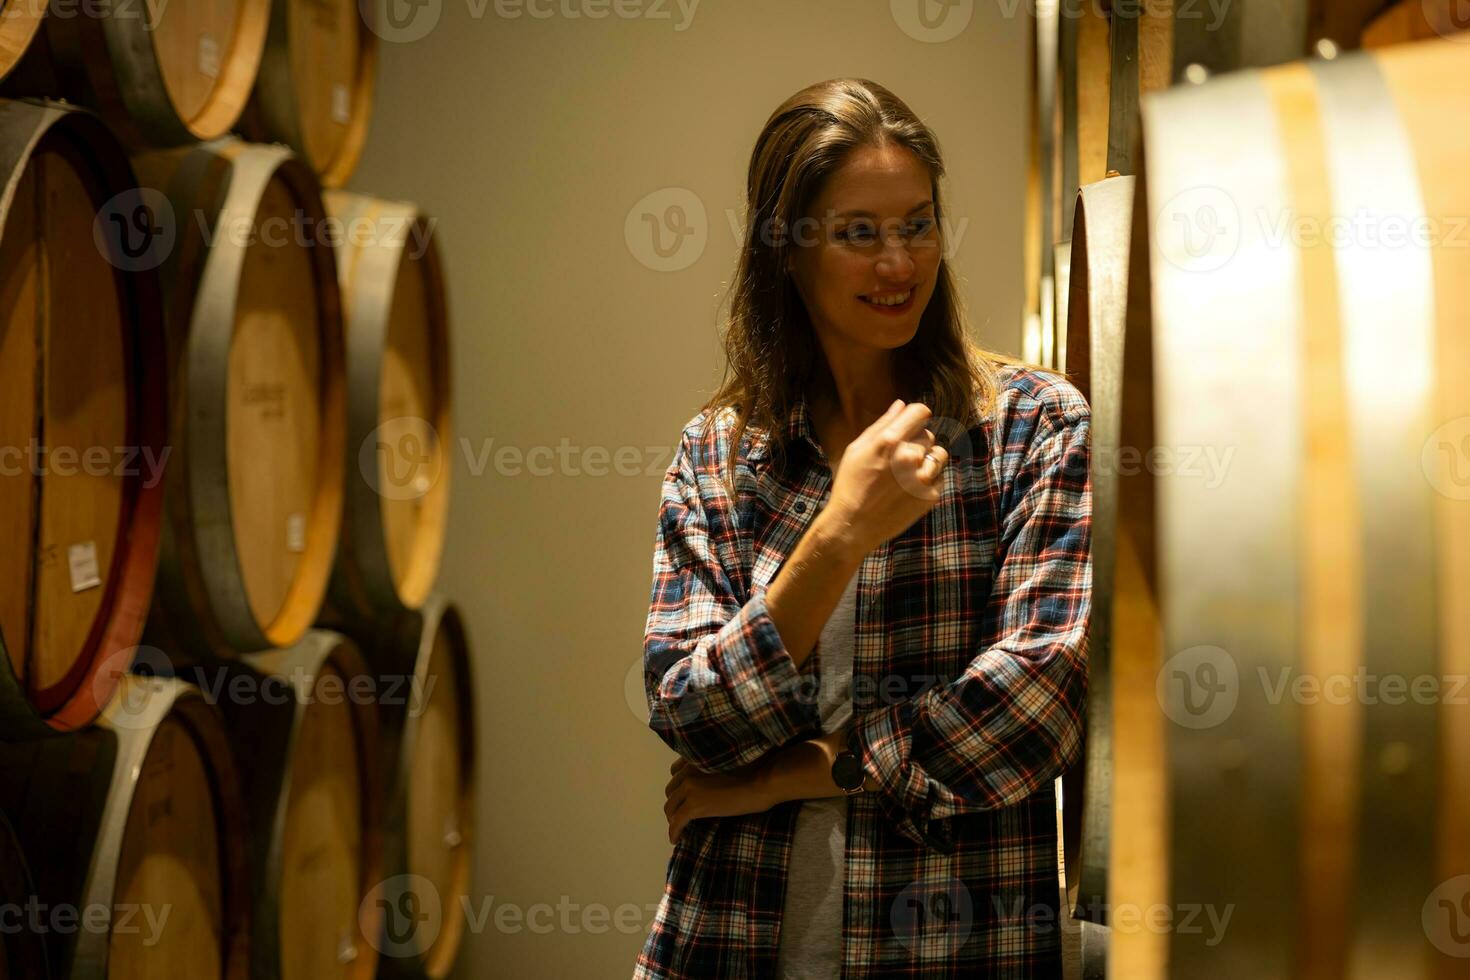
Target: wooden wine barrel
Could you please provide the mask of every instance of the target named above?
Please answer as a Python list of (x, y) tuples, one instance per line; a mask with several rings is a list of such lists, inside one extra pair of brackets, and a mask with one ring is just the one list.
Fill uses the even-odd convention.
[(253, 908), (252, 959), (255, 978), (302, 980), (372, 978), (376, 970), (375, 944), (382, 910), (363, 903), (370, 889), (382, 879), (382, 788), (377, 695), (358, 649), (342, 635), (314, 629), (292, 648), (243, 657), (237, 665), (186, 668), (183, 677), (221, 678), (233, 694), (220, 697), (249, 802), (249, 834)]
[(1410, 40), (1450, 35), (1466, 28), (1465, 15), (1454, 0), (1316, 0), (1311, 6), (1311, 38), (1329, 40), (1342, 49), (1370, 48)]
[[(1111, 688), (1110, 729), (1113, 775), (1109, 804), (1106, 886), (1109, 912), (1127, 901), (1130, 913), (1168, 894), (1165, 878), (1168, 827), (1164, 783), (1164, 724), (1151, 683), (1160, 670), (1156, 512), (1157, 492), (1152, 472), (1144, 466), (1114, 467), (1115, 476), (1100, 487), (1102, 511), (1095, 516), (1094, 614), (1105, 620), (1091, 627), (1094, 639), (1106, 629), (1107, 686)], [(1093, 392), (1090, 399), (1101, 430), (1099, 452), (1155, 445), (1154, 363), (1150, 325), (1151, 293), (1143, 193), (1135, 186), (1127, 258), (1125, 325), (1111, 346), (1102, 342), (1111, 335), (1090, 325)], [(1136, 931), (1115, 936), (1108, 952), (1111, 975), (1169, 976), (1166, 942)], [(1096, 887), (1095, 851), (1083, 870), (1091, 873), (1090, 890)], [(1108, 364), (1114, 365), (1114, 385), (1106, 385)], [(1116, 319), (1104, 315), (1097, 324), (1104, 329)], [(1128, 831), (1111, 834), (1113, 824)]]
[(1060, 12), (1055, 2), (1038, 3), (1031, 18), (1028, 52), (1028, 161), (1023, 234), (1023, 262), (1025, 286), (1023, 317), (1023, 358), (1049, 367), (1046, 353), (1055, 337), (1053, 244), (1057, 239), (1054, 216), (1058, 194), (1056, 129)]
[[(1057, 242), (1062, 243), (1071, 239), (1074, 203), (1079, 186), (1101, 180), (1107, 170), (1111, 64), (1110, 13), (1099, 0), (1087, 0), (1081, 3), (1064, 5), (1059, 27), (1057, 95), (1054, 99), (1055, 121), (1053, 127), (1060, 140), (1056, 189)], [(1059, 288), (1066, 289), (1066, 279), (1058, 272)], [(1057, 327), (1062, 328), (1066, 318), (1058, 312)]]
[[(75, 917), (69, 927), (60, 920), (46, 934), (51, 964), (57, 976), (80, 978), (126, 978), (174, 976), (244, 980), (249, 976), (249, 908), (245, 856), (244, 805), (221, 717), (199, 690), (178, 680), (126, 676), (96, 727), (75, 734), (0, 746), (0, 792), (35, 874), (38, 899), (49, 909), (68, 908)], [(102, 924), (78, 928), (77, 921)]]
[[(1138, 4), (1107, 4), (1110, 36), (1108, 171), (1135, 174), (1140, 96), (1181, 81), (1190, 70), (1202, 69), (1213, 76), (1245, 68), (1281, 64), (1309, 55), (1324, 40), (1345, 51), (1368, 43), (1363, 31), (1389, 3), (1385, 0), (1246, 0), (1215, 6), (1167, 1)], [(1402, 0), (1406, 10), (1421, 6), (1449, 8), (1455, 0)], [(1447, 12), (1437, 22), (1449, 23), (1454, 16)], [(1083, 3), (1082, 7), (1100, 8), (1103, 4)], [(1398, 27), (1381, 29), (1387, 34), (1398, 31)], [(1085, 170), (1079, 180), (1089, 182)], [(1087, 24), (1085, 9), (1080, 23)]]
[[(1199, 5), (1173, 3), (1170, 49), (1171, 78), (1179, 80), (1188, 66), (1195, 63), (1213, 74), (1249, 67), (1265, 67), (1291, 61), (1316, 50), (1324, 40), (1340, 52), (1411, 38), (1404, 33), (1424, 29), (1418, 37), (1452, 33), (1466, 26), (1454, 0), (1247, 0), (1206, 12)], [(1375, 31), (1382, 32), (1376, 43), (1371, 37)]]
[[(1111, 906), (1233, 909), (1222, 938), (1200, 931), (1113, 930), (1111, 967), (1129, 977), (1356, 976), (1462, 977), (1470, 947), (1462, 912), (1470, 896), (1470, 721), (1455, 684), (1470, 672), (1470, 406), (1470, 258), (1459, 216), (1470, 214), (1470, 127), (1445, 125), (1461, 111), (1443, 81), (1470, 73), (1470, 45), (1443, 39), (1234, 75), (1150, 98), (1144, 105), (1144, 165), (1134, 229), (1121, 410), (1123, 444), (1156, 449), (1155, 465), (1120, 477), (1113, 596), (1114, 821)], [(1232, 451), (1219, 472), (1191, 470), (1186, 451)]]
[(367, 20), (375, 6), (352, 0), (318, 0), (312, 4), (295, 0), (274, 0), (264, 60), (248, 112), (242, 121), (244, 136), (259, 141), (279, 141), (293, 148), (318, 175), (323, 186), (336, 188), (344, 185), (356, 167), (364, 145), (376, 77), (377, 37)]
[(1048, 353), (1049, 361), (1058, 372), (1065, 373), (1067, 366), (1066, 360), (1069, 295), (1071, 243), (1069, 240), (1060, 242), (1054, 248), (1054, 292), (1055, 330)]
[[(1135, 158), (1137, 142), (1140, 97), (1168, 87), (1173, 81), (1173, 12), (1170, 3), (1146, 3), (1131, 7), (1121, 4), (1109, 14), (1108, 105), (1105, 170), (1102, 174), (1092, 171), (1081, 175), (1081, 183), (1095, 182), (1109, 172), (1132, 175), (1136, 172)], [(1093, 86), (1102, 85), (1098, 78)]]
[(1202, 5), (1173, 2), (1169, 28), (1170, 78), (1179, 82), (1190, 65), (1198, 65), (1212, 75), (1250, 67), (1267, 67), (1298, 59), (1315, 50), (1320, 41), (1330, 41), (1339, 51), (1359, 48), (1364, 28), (1391, 0), (1244, 0), (1206, 11)]
[(445, 537), (451, 465), (450, 377), (446, 299), (438, 250), (431, 234), (433, 222), (411, 204), (383, 200), (332, 190), (324, 195), (329, 213), (343, 224), (345, 242), (338, 267), (346, 312), (346, 347), (348, 387), (345, 517), (329, 592), (328, 622), (372, 622), (388, 612), (421, 606), (436, 578)]
[(1400, 0), (1382, 10), (1362, 31), (1362, 47), (1375, 48), (1399, 43), (1453, 36), (1470, 28), (1470, 18), (1465, 7), (1454, 0)]
[(428, 977), (437, 980), (448, 975), (458, 954), (466, 919), (461, 905), (470, 888), (473, 855), (475, 730), (472, 663), (463, 624), (454, 605), (435, 593), (416, 611), (401, 614), (374, 656), (382, 679), (412, 678), (408, 703), (385, 707), (384, 722), (391, 780), (385, 837), (387, 874), (379, 899), (391, 910), (438, 908), (440, 914), (421, 924), (390, 911), (384, 919), (379, 976), (386, 978)]
[(1025, 225), (1027, 316), (1023, 346), (1027, 358), (1052, 367), (1064, 367), (1066, 316), (1062, 310), (1070, 278), (1059, 271), (1057, 259), (1072, 237), (1072, 217), (1079, 186), (1100, 180), (1109, 172), (1133, 173), (1140, 96), (1170, 85), (1174, 12), (1169, 4), (1113, 5), (1099, 1), (1060, 4), (1054, 1), (1037, 5), (1032, 23), (1030, 144)]
[[(187, 3), (53, 3), (39, 36), (5, 83), (6, 93), (63, 97), (96, 108), (125, 143), (135, 149), (176, 146), (222, 136), (233, 127), (247, 103), (261, 60), (269, 19), (269, 0), (191, 0)], [(37, 4), (11, 2), (4, 7), (7, 21), (12, 7), (26, 9)]]
[[(1247, 0), (1218, 5), (1172, 2), (1126, 3), (1092, 0), (1076, 3), (1046, 0), (1033, 7), (1029, 66), (1029, 158), (1023, 240), (1025, 287), (1023, 350), (1026, 357), (1054, 367), (1062, 348), (1057, 338), (1066, 325), (1055, 313), (1055, 290), (1067, 288), (1056, 276), (1053, 249), (1072, 238), (1071, 219), (1077, 189), (1110, 173), (1136, 174), (1140, 98), (1181, 80), (1288, 62), (1305, 56), (1326, 39), (1341, 49), (1355, 48), (1364, 39), (1364, 28), (1387, 6), (1383, 0)], [(1402, 13), (1382, 16), (1378, 43), (1401, 40), (1431, 15), (1413, 13), (1421, 0), (1404, 0)], [(1455, 22), (1454, 0), (1424, 0), (1440, 33)]]
[[(150, 641), (173, 654), (249, 652), (294, 644), (314, 622), (325, 594), (341, 519), (345, 420), (343, 326), (334, 256), (318, 189), (310, 172), (285, 149), (222, 139), (187, 150), (139, 155), (134, 161), (145, 184), (166, 194), (177, 219), (177, 241), (163, 269), (168, 291), (172, 392), (176, 422), (167, 490), (167, 519), (155, 606), (149, 620)], [(212, 229), (207, 245), (198, 216)]]
[(41, 102), (0, 100), (0, 170), (9, 189), (0, 214), (0, 441), (0, 520), (9, 535), (0, 559), (0, 738), (73, 729), (89, 724), (109, 698), (141, 634), (153, 586), (160, 530), (167, 404), (161, 393), (166, 367), (160, 323), (163, 302), (155, 269), (130, 259), (113, 218), (132, 217), (137, 181), (121, 148), (99, 119), (86, 112)]
[(9, 74), (22, 59), (32, 44), (40, 28), (50, 0), (34, 0), (30, 2), (11, 5), (7, 4), (4, 17), (0, 19), (0, 80)]
[(30, 873), (28, 859), (8, 820), (0, 814), (0, 900), (7, 913), (6, 929), (0, 931), (0, 978), (47, 980), (52, 976), (45, 944), (41, 935), (24, 925), (31, 903), (38, 899), (35, 883)]
[(1064, 364), (1069, 377), (1092, 406), (1093, 569), (1095, 602), (1089, 629), (1087, 730), (1081, 767), (1071, 774), (1063, 800), (1068, 845), (1065, 864), (1069, 911), (1080, 937), (1079, 975), (1104, 976), (1107, 950), (1108, 888), (1113, 780), (1112, 605), (1101, 597), (1113, 596), (1119, 476), (1117, 461), (1122, 363), (1135, 177), (1115, 176), (1081, 187), (1076, 206), (1068, 265), (1069, 277)]

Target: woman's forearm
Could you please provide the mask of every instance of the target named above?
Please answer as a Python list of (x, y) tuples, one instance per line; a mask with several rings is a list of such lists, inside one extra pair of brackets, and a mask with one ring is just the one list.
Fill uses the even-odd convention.
[(793, 661), (799, 666), (810, 656), (823, 629), (865, 556), (834, 521), (825, 519), (825, 512), (815, 518), (766, 591), (767, 612)]
[[(768, 764), (762, 777), (766, 780), (766, 796), (770, 806), (793, 800), (815, 799), (842, 795), (843, 791), (833, 782), (831, 775), (832, 761), (845, 743), (845, 730), (839, 730), (776, 750), (766, 757)], [(866, 776), (864, 790), (872, 793), (878, 788), (870, 776)]]

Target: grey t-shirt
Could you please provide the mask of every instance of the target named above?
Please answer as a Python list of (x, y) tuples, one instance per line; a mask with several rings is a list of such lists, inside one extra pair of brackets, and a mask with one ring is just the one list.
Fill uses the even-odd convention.
[[(833, 980), (840, 976), (847, 808), (848, 798), (842, 795), (803, 801), (796, 818), (789, 862), (784, 906), (778, 937), (777, 976), (780, 980)], [(858, 576), (855, 572), (821, 634), (818, 649), (818, 707), (823, 734), (844, 727), (852, 716), (851, 682), (854, 646), (854, 621)]]

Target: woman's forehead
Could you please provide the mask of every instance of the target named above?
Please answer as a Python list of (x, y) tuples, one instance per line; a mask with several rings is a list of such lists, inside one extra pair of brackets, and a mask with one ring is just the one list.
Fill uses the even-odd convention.
[(932, 191), (930, 177), (926, 167), (910, 152), (901, 148), (891, 148), (881, 151), (870, 147), (855, 152), (825, 183), (815, 202), (819, 210), (828, 211), (835, 216), (860, 216), (905, 215), (930, 202)]

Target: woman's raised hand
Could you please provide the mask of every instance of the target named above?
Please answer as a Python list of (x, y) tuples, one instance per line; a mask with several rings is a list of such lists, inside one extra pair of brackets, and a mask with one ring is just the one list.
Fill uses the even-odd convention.
[(906, 403), (897, 399), (888, 410), (851, 442), (843, 453), (833, 481), (829, 502), (818, 519), (831, 522), (831, 531), (858, 555), (864, 555), (910, 527), (933, 508), (941, 496), (941, 474), (950, 456), (924, 425), (933, 416), (930, 408), (919, 402)]

